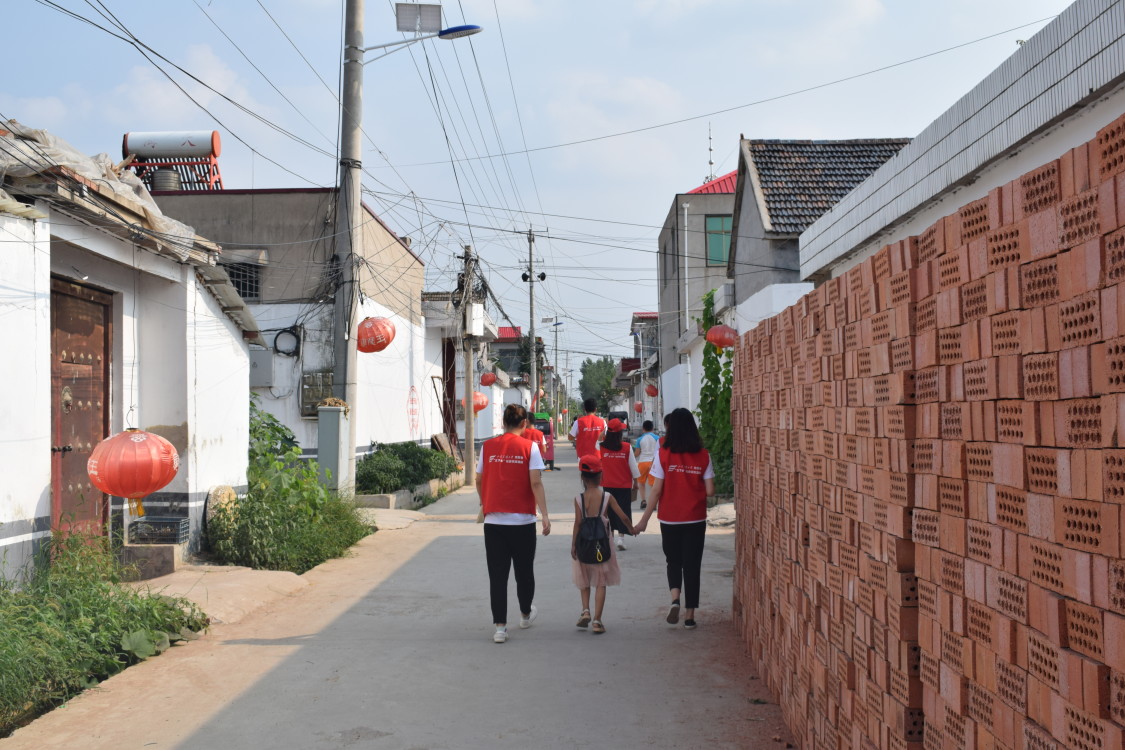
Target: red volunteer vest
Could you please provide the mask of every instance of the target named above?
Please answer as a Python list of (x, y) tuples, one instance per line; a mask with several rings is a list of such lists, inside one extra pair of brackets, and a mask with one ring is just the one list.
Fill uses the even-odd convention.
[(528, 427), (523, 430), (522, 436), (528, 440), (539, 445), (541, 450), (545, 447), (545, 437), (542, 431), (536, 428)]
[(514, 433), (506, 433), (483, 442), (482, 449), (482, 470), (478, 479), (480, 485), (483, 508), (486, 514), (496, 512), (534, 514), (536, 510), (535, 499), (531, 489), (529, 466), (533, 443)]
[(664, 473), (663, 488), (658, 509), (658, 520), (677, 523), (700, 521), (706, 520), (706, 492), (703, 476), (710, 460), (708, 452), (704, 450), (694, 453), (674, 453), (662, 447), (659, 454), (660, 462)]
[(603, 471), (602, 486), (608, 488), (631, 488), (633, 480), (629, 465), (628, 457), (631, 452), (631, 446), (623, 444), (621, 451), (610, 451), (602, 445), (601, 450), (601, 456)]
[(598, 441), (607, 424), (602, 418), (592, 414), (581, 417), (576, 420), (578, 428), (575, 438), (576, 451), (579, 458), (586, 455), (599, 454)]

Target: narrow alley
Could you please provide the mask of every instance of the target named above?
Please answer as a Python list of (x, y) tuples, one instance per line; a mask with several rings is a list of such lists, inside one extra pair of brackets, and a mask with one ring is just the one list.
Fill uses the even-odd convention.
[[(492, 643), (481, 527), (475, 524), (476, 492), (466, 487), (424, 509), (421, 519), (402, 529), (381, 531), (362, 541), (349, 558), (330, 561), (304, 575), (311, 585), (269, 604), (236, 623), (215, 625), (203, 638), (130, 669), (0, 742), (4, 750), (55, 748), (420, 748), (784, 748), (789, 737), (776, 704), (751, 670), (730, 617), (734, 530), (711, 527), (707, 536), (699, 626), (693, 632), (665, 624), (666, 595), (659, 533), (644, 533), (621, 554), (623, 585), (608, 592), (604, 637), (575, 628), (579, 597), (570, 579), (569, 541), (578, 472), (572, 446), (560, 447), (560, 471), (544, 473), (554, 528), (547, 538), (540, 536), (536, 561), (538, 621), (527, 631), (514, 626), (507, 644)], [(514, 582), (510, 590), (511, 612), (515, 610)]]

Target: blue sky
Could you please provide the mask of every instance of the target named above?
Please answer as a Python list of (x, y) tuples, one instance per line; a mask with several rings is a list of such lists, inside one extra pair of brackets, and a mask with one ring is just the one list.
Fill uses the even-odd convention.
[[(455, 0), (443, 4), (447, 24), (476, 23), (486, 31), (467, 40), (424, 42), (365, 66), (365, 200), (426, 259), (431, 288), (450, 288), (460, 245), (473, 243), (508, 314), (521, 327), (528, 323), (527, 287), (520, 280), (528, 227), (540, 235), (535, 248), (549, 279), (537, 292), (537, 316), (564, 315), (560, 344), (575, 368), (585, 352), (627, 353), (630, 312), (656, 309), (656, 236), (675, 195), (701, 185), (708, 173), (708, 126), (713, 136), (716, 175), (736, 169), (739, 133), (751, 138), (913, 137), (1034, 34), (1070, 3), (1060, 0), (657, 0)], [(343, 0), (11, 0), (6, 4), (8, 72), (0, 89), (0, 116), (50, 131), (87, 153), (107, 152), (117, 160), (125, 131), (218, 129), (223, 137), (221, 168), (227, 188), (295, 187), (334, 184)], [(156, 60), (199, 104), (195, 103), (129, 44), (52, 7), (51, 3), (110, 28), (110, 13), (139, 40), (255, 115)], [(372, 45), (403, 38), (394, 31), (393, 3), (367, 0), (365, 44)], [(742, 105), (891, 65), (1015, 28), (1019, 30), (850, 81), (751, 107)], [(652, 127), (735, 107), (739, 109), (666, 127)]]

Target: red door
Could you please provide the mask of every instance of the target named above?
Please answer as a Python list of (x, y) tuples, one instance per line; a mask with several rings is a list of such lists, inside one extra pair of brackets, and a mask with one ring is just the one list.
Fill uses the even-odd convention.
[(111, 324), (111, 295), (76, 283), (53, 278), (51, 300), (52, 366), (52, 524), (55, 529), (66, 531), (70, 529), (104, 535), (108, 518), (108, 497), (92, 485), (86, 471), (87, 461), (93, 449), (108, 433), (108, 383)]

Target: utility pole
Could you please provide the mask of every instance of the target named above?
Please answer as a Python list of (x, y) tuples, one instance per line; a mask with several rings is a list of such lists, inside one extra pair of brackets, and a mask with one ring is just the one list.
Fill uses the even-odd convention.
[(534, 412), (539, 385), (538, 378), (537, 349), (535, 335), (535, 307), (534, 286), (535, 282), (534, 263), (534, 235), (530, 227), (528, 231), (529, 261), (528, 269), (529, 299), (529, 310), (530, 314), (529, 333), (531, 356), (530, 372), (531, 384), (531, 411)]
[(464, 250), (464, 293), (462, 298), (464, 366), (465, 379), (464, 388), (465, 446), (463, 452), (465, 463), (465, 483), (470, 486), (475, 483), (476, 465), (475, 442), (475, 411), (473, 398), (475, 381), (475, 360), (473, 348), (473, 338), (470, 334), (471, 326), (474, 280), (473, 260), (471, 246), (465, 245)]
[[(357, 393), (355, 321), (359, 298), (355, 258), (362, 253), (362, 239), (359, 232), (361, 205), (361, 122), (363, 102), (363, 53), (364, 0), (346, 0), (343, 78), (341, 108), (340, 168), (335, 210), (336, 228), (336, 245), (335, 262), (339, 280), (334, 293), (333, 342), (333, 395), (346, 401), (351, 410), (357, 410)], [(354, 412), (350, 420), (347, 455), (341, 463), (346, 476), (341, 478), (341, 486), (354, 485), (355, 467), (356, 419)]]
[(553, 369), (554, 381), (552, 391), (552, 399), (555, 405), (555, 411), (556, 415), (560, 413), (559, 384), (560, 369), (558, 355), (558, 332), (559, 322), (556, 315), (553, 326), (554, 330), (554, 371)]

